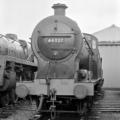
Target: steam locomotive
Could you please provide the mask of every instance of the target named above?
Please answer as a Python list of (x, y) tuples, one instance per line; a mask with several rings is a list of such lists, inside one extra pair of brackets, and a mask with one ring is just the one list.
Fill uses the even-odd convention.
[[(82, 34), (76, 22), (69, 18), (65, 16), (65, 10), (67, 6), (63, 4), (54, 4), (52, 8), (54, 9), (54, 15), (46, 18), (39, 22), (33, 31), (31, 39), (32, 49), (37, 59), (38, 63), (38, 69), (34, 83), (28, 83), (24, 84), (29, 91), (29, 95), (36, 96), (36, 100), (38, 105), (39, 112), (43, 113), (46, 112), (51, 113), (51, 117), (54, 117), (56, 114), (56, 112), (72, 112), (79, 113), (83, 112), (85, 108), (91, 106), (92, 99), (96, 90), (102, 86), (103, 82), (102, 59), (100, 56), (98, 46), (98, 41), (96, 37), (92, 35), (85, 33)], [(28, 93), (26, 89), (21, 89), (22, 93)]]
[[(17, 35), (13, 34), (9, 34), (3, 35), (1, 33), (0, 38), (0, 106), (4, 106), (9, 104), (10, 103), (14, 103), (15, 101), (15, 97), (16, 81), (18, 81), (26, 79), (32, 79), (34, 72), (35, 70), (36, 72), (37, 67), (34, 63), (27, 60), (28, 56), (30, 58), (31, 48), (27, 43), (26, 41), (22, 40), (18, 40)], [(29, 77), (28, 74), (31, 74)]]

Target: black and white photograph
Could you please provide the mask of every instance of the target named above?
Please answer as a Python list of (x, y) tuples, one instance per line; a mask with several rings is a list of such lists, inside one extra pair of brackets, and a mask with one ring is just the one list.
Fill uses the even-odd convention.
[(0, 120), (120, 120), (120, 0), (0, 0)]

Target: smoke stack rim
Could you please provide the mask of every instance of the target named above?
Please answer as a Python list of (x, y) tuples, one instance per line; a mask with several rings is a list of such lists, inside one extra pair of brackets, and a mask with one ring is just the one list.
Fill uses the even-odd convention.
[(68, 8), (65, 4), (57, 3), (58, 4), (54, 4), (52, 7), (54, 10), (54, 14), (57, 15), (65, 15), (65, 9)]

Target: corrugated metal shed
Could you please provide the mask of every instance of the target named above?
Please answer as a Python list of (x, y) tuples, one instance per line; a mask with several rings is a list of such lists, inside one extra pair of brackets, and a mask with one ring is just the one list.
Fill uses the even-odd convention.
[(113, 24), (113, 25), (110, 26), (97, 32), (93, 33), (93, 35), (95, 35), (98, 39), (100, 41), (120, 41), (120, 27), (117, 26)]
[(94, 35), (98, 38), (99, 42), (99, 47), (100, 53), (102, 57), (103, 61), (102, 60), (103, 64), (103, 72), (105, 81), (104, 83), (104, 87), (115, 88), (120, 88), (120, 27), (118, 27), (115, 25), (111, 25), (111, 26), (97, 32), (93, 33), (93, 35)]

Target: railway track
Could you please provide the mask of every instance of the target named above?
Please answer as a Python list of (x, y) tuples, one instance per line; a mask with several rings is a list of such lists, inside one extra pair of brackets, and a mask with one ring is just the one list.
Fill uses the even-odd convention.
[(27, 120), (33, 116), (34, 116), (34, 115), (36, 111), (36, 106), (35, 102), (31, 101), (33, 102), (31, 102), (27, 100), (21, 100), (16, 103), (17, 104), (12, 105), (8, 105), (5, 107), (0, 108), (0, 120), (22, 120), (20, 119), (24, 120)]
[(106, 112), (120, 112), (120, 91), (116, 90), (118, 91), (106, 90), (104, 93), (104, 94), (103, 98), (98, 99), (94, 104), (92, 110), (96, 111), (97, 109), (97, 111)]
[(120, 90), (105, 89), (101, 96), (97, 96), (97, 97), (94, 103), (92, 108), (90, 110), (87, 115), (87, 118), (84, 120), (120, 120)]
[[(74, 120), (120, 120), (120, 91), (118, 90), (103, 90), (102, 92), (97, 94), (97, 98), (96, 96), (95, 99), (94, 103), (92, 107), (85, 116), (80, 116), (76, 114), (67, 114), (69, 113), (58, 114), (58, 115), (55, 120), (67, 120), (65, 119)], [(46, 116), (42, 118), (43, 117), (38, 116), (34, 116), (34, 115), (36, 112), (36, 106), (34, 102), (26, 101), (18, 101), (14, 106), (10, 105), (6, 107), (2, 108), (0, 108), (0, 120), (33, 120), (47, 120), (50, 118)]]

